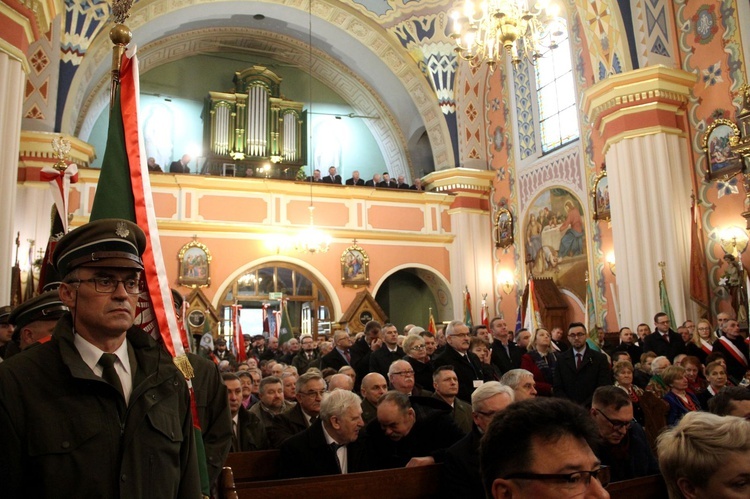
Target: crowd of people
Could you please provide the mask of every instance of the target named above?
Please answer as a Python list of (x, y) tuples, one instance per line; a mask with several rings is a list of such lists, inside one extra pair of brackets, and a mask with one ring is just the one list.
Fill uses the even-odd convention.
[[(137, 225), (121, 220), (98, 220), (73, 231), (59, 241), (52, 259), (62, 279), (59, 289), (42, 294), (16, 308), (0, 308), (0, 497), (198, 497), (216, 493), (216, 480), (229, 453), (279, 449), (279, 478), (309, 477), (442, 463), (445, 497), (607, 497), (606, 483), (663, 473), (671, 497), (746, 497), (750, 496), (750, 393), (748, 385), (748, 345), (733, 318), (720, 313), (718, 329), (705, 321), (687, 321), (674, 332), (665, 313), (655, 315), (653, 332), (647, 324), (622, 328), (615, 346), (593, 340), (583, 324), (512, 333), (501, 316), (474, 328), (455, 320), (433, 333), (413, 324), (402, 328), (370, 320), (360, 332), (337, 330), (328, 338), (305, 335), (279, 344), (278, 338), (251, 337), (240, 362), (223, 338), (202, 340), (199, 352), (188, 354), (195, 411), (191, 410), (190, 389), (164, 346), (134, 324), (146, 237)], [(645, 431), (655, 423), (649, 399), (663, 405), (662, 432), (654, 442)], [(175, 310), (181, 310), (182, 295), (174, 291)], [(194, 415), (202, 431), (199, 438), (193, 431)], [(214, 491), (199, 477), (203, 467)]]
[[(410, 190), (423, 191), (421, 178), (415, 178), (413, 185), (406, 183), (405, 176), (400, 175), (395, 179), (390, 177), (389, 172), (383, 172), (382, 175), (377, 173), (373, 175), (371, 179), (367, 180), (361, 179), (359, 170), (353, 170), (351, 178), (347, 179), (343, 184), (350, 186), (362, 186), (386, 188)], [(338, 173), (335, 166), (330, 166), (327, 175), (323, 176), (319, 169), (315, 169), (312, 176), (307, 177), (307, 181), (311, 182), (335, 185), (342, 185), (342, 178)]]

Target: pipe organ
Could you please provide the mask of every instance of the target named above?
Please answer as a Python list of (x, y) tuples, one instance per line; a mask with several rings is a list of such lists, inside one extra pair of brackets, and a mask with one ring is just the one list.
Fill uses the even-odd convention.
[(306, 160), (306, 132), (307, 112), (303, 110), (303, 103), (282, 98), (280, 91), (281, 78), (265, 67), (254, 66), (234, 74), (234, 91), (228, 92), (210, 91), (206, 99), (203, 113), (204, 129), (204, 150), (206, 154), (206, 163), (203, 170), (207, 174), (246, 176), (262, 176), (294, 179)]

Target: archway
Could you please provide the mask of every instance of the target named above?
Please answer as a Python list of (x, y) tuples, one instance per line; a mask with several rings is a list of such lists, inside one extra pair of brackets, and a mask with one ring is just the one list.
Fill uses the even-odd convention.
[(450, 288), (443, 277), (428, 269), (413, 267), (408, 267), (395, 270), (392, 274), (384, 278), (377, 288), (375, 299), (389, 318), (389, 321), (401, 329), (407, 324), (414, 324), (427, 329), (429, 318), (430, 308), (436, 323), (453, 320), (454, 316)]

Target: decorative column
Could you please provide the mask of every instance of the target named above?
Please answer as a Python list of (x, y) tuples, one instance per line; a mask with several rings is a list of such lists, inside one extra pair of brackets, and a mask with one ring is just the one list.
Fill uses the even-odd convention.
[(494, 285), (492, 253), (494, 248), (492, 237), (491, 209), (489, 199), (495, 171), (483, 171), (464, 168), (454, 168), (430, 173), (424, 180), (426, 190), (456, 195), (449, 209), (451, 231), (455, 237), (449, 247), (451, 292), (453, 301), (454, 319), (459, 320), (463, 319), (463, 292), (467, 286), (472, 296), (472, 314), (475, 324), (479, 321), (482, 295), (488, 294), (488, 303), (494, 303), (495, 299), (493, 295)]
[(692, 187), (692, 162), (689, 152), (688, 127), (685, 108), (697, 75), (661, 66), (653, 66), (609, 77), (585, 91), (583, 107), (603, 139), (608, 178), (614, 246), (618, 277), (620, 325), (633, 327), (642, 322), (652, 325), (654, 315), (661, 310), (658, 284), (660, 277), (658, 262), (665, 261), (666, 285), (677, 322), (693, 317), (689, 294), (690, 208)]

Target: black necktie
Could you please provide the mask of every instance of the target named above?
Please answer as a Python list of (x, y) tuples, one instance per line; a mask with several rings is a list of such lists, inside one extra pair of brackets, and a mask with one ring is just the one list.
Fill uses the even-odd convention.
[(580, 353), (576, 353), (576, 357), (577, 361), (576, 364), (576, 369), (579, 371), (582, 365), (582, 354)]
[(339, 467), (339, 471), (341, 472), (342, 471), (341, 464), (337, 451), (340, 448), (345, 446), (343, 444), (339, 444), (335, 442), (330, 443), (329, 445), (332, 450), (334, 454), (334, 456)]
[(115, 354), (103, 353), (98, 362), (98, 364), (103, 367), (102, 378), (116, 389), (124, 398), (124, 394), (121, 382), (114, 365), (118, 357)]
[(230, 449), (234, 452), (240, 452), (241, 450), (238, 438), (237, 431), (237, 423), (233, 421), (232, 423), (233, 427), (232, 442), (231, 440), (232, 449)]

